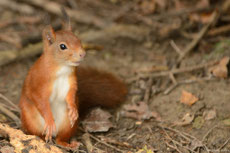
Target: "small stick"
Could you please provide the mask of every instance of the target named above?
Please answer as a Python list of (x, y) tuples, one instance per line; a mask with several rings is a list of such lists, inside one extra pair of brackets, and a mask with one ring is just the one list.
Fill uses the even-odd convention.
[(96, 137), (90, 134), (89, 135), (89, 136), (100, 143), (105, 145), (106, 146), (111, 148), (117, 151), (124, 153), (125, 151), (119, 149), (107, 143), (102, 141)]
[(171, 71), (162, 71), (157, 73), (149, 74), (142, 74), (138, 76), (134, 77), (128, 79), (127, 82), (132, 82), (141, 78), (146, 78), (150, 77), (153, 78), (158, 77), (169, 76), (170, 74), (171, 73), (175, 75), (176, 74), (182, 73), (189, 72), (200, 69), (214, 65), (218, 63), (218, 61), (212, 61), (210, 62), (194, 66), (182, 68), (170, 70)]
[(85, 133), (82, 137), (82, 138), (84, 141), (88, 152), (93, 152), (93, 150), (94, 148), (90, 139), (90, 137), (88, 133)]
[(153, 81), (152, 77), (151, 79), (150, 77), (147, 83), (147, 85), (144, 96), (144, 101), (148, 103), (150, 97), (151, 89)]
[[(173, 145), (174, 143), (174, 146), (180, 145), (179, 146), (188, 150), (192, 152), (195, 152), (189, 148), (182, 145), (182, 144), (175, 140), (173, 140), (165, 130), (162, 126), (162, 129), (165, 133), (169, 140), (172, 141)], [(179, 152), (181, 151), (176, 150)]]
[(174, 85), (178, 84), (174, 75), (173, 76), (173, 72), (172, 74), (170, 71), (169, 76)]
[(5, 96), (4, 95), (0, 93), (0, 98), (4, 99), (4, 100), (14, 108), (15, 108), (15, 109), (19, 114), (20, 112), (20, 110), (18, 106), (17, 106)]
[(0, 0), (0, 6), (2, 7), (6, 7), (14, 11), (20, 12), (22, 14), (34, 14), (35, 12), (33, 8), (34, 7), (32, 7), (29, 5), (21, 3), (16, 1), (8, 0)]
[(226, 26), (222, 26), (214, 29), (209, 30), (207, 34), (209, 36), (217, 36), (215, 35), (226, 33), (230, 31), (230, 25), (224, 25)]
[(17, 125), (21, 124), (20, 123), (20, 119), (17, 117), (19, 116), (17, 116), (6, 108), (2, 105), (0, 103), (0, 111), (2, 112), (13, 120), (14, 120)]
[[(65, 9), (69, 16), (74, 20), (78, 22), (84, 23), (87, 24), (92, 24), (100, 28), (103, 28), (108, 25), (107, 24), (104, 20), (94, 15), (90, 14), (85, 11), (75, 10), (65, 7)], [(23, 1), (31, 4), (41, 8), (53, 14), (60, 16), (62, 15), (61, 10), (62, 5), (58, 3), (55, 1), (37, 0), (23, 0)]]
[(186, 84), (196, 83), (200, 81), (205, 81), (218, 80), (216, 78), (204, 77), (206, 78), (201, 78), (197, 79), (187, 80), (181, 81), (176, 84), (174, 84), (167, 88), (164, 92), (165, 95), (167, 95), (171, 92), (176, 88), (181, 85)]
[(182, 53), (181, 49), (177, 46), (173, 40), (172, 41), (171, 39), (170, 44), (173, 48), (179, 55), (180, 57), (182, 54)]
[(209, 128), (208, 132), (203, 136), (202, 141), (203, 143), (204, 141), (209, 134), (214, 130), (212, 129), (214, 129), (219, 125), (217, 125), (213, 126), (210, 130)]
[(177, 152), (182, 153), (176, 146), (171, 145), (167, 142), (165, 140), (165, 144), (169, 147), (176, 150)]
[(222, 148), (229, 142), (230, 138), (228, 138), (224, 143), (218, 150), (221, 151)]
[(192, 50), (198, 43), (203, 37), (209, 28), (217, 18), (218, 17), (217, 12), (214, 12), (212, 15), (211, 20), (208, 24), (204, 26), (198, 34), (197, 37), (192, 40), (192, 42), (187, 45), (182, 53), (178, 58), (177, 60), (177, 64), (175, 65), (179, 65), (180, 63), (187, 54), (192, 51)]

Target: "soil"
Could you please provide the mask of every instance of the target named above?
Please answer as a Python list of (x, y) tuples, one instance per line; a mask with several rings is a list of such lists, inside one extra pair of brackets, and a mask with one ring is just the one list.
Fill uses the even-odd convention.
[[(230, 79), (210, 79), (207, 81), (201, 80), (194, 83), (182, 84), (178, 86), (168, 94), (164, 94), (165, 90), (172, 85), (172, 81), (168, 76), (151, 78), (140, 78), (130, 82), (130, 79), (143, 73), (152, 74), (147, 68), (171, 68), (179, 55), (169, 43), (172, 39), (182, 50), (191, 40), (184, 37), (177, 29), (162, 36), (157, 32), (157, 29), (143, 35), (143, 38), (137, 39), (130, 36), (121, 36), (95, 39), (89, 42), (103, 46), (103, 51), (91, 50), (87, 51), (87, 55), (82, 65), (87, 66), (95, 67), (101, 70), (109, 71), (123, 79), (127, 84), (129, 88), (129, 93), (125, 104), (112, 113), (112, 121), (116, 126), (107, 132), (97, 133), (90, 133), (94, 136), (101, 138), (109, 138), (124, 145), (108, 142), (107, 143), (118, 149), (113, 148), (92, 139), (93, 145), (97, 152), (118, 152), (122, 151), (127, 152), (155, 152), (159, 153), (172, 152), (219, 152), (220, 150), (224, 152), (230, 152), (230, 143), (228, 143), (230, 136), (228, 119), (230, 121)], [(0, 67), (0, 93), (7, 97), (16, 104), (18, 103), (23, 82), (30, 67), (40, 55), (16, 61)], [(225, 56), (230, 56), (230, 47), (227, 46), (219, 55), (214, 54), (216, 45), (226, 39), (226, 34), (210, 38), (206, 36), (202, 39), (198, 46), (181, 62), (181, 67), (187, 67), (196, 65), (217, 59), (220, 59)], [(139, 120), (127, 117), (122, 114), (123, 106), (127, 104), (135, 104), (143, 100), (150, 110), (156, 113), (161, 117), (160, 121), (153, 117), (145, 120)], [(119, 1), (115, 2), (98, 0), (98, 6), (105, 9), (97, 14), (99, 16), (105, 15), (105, 19), (110, 18), (102, 12), (110, 12), (107, 14), (112, 14), (125, 8), (119, 6), (129, 6), (129, 2), (125, 1)], [(180, 81), (209, 76), (207, 67), (203, 69), (175, 75), (176, 80)], [(189, 92), (196, 96), (199, 100), (191, 106), (186, 105), (180, 102), (181, 95), (184, 90)], [(73, 29), (80, 34), (95, 28), (90, 26), (78, 24), (74, 24)], [(91, 8), (87, 6), (91, 1), (87, 1), (79, 0), (79, 7), (93, 13), (96, 5), (90, 4)], [(194, 115), (194, 119), (189, 123), (185, 125), (177, 125), (187, 113)], [(216, 114), (213, 118), (209, 120), (205, 118), (204, 114), (213, 110)], [(144, 26), (140, 23), (135, 23), (124, 18), (118, 22)], [(7, 49), (12, 49), (12, 46), (2, 42), (0, 45), (2, 50)], [(82, 138), (82, 131), (74, 138), (83, 143)], [(80, 146), (80, 152), (86, 152), (86, 145)], [(166, 18), (160, 24), (168, 25), (170, 21)], [(194, 33), (200, 31), (201, 27), (195, 27), (198, 29), (192, 29)], [(41, 32), (43, 26), (41, 22), (37, 31)], [(150, 93), (148, 99), (144, 98), (148, 89)], [(13, 121), (7, 118), (4, 122), (9, 124)], [(182, 25), (187, 23), (181, 19)], [(7, 11), (11, 14), (15, 14), (15, 12)], [(0, 114), (2, 119), (5, 114)], [(147, 30), (152, 27), (146, 26)], [(39, 9), (41, 14), (45, 13)], [(58, 1), (63, 4), (63, 0)], [(5, 102), (1, 98), (0, 102)], [(33, 26), (31, 30), (35, 30)], [(218, 4), (213, 4), (214, 7)]]

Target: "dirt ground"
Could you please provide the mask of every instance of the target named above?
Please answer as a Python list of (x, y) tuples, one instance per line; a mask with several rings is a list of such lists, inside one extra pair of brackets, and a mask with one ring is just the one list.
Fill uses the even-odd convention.
[[(230, 85), (229, 72), (226, 77), (214, 77), (209, 70), (211, 66), (206, 66), (168, 75), (159, 75), (163, 72), (168, 72), (173, 69), (187, 69), (227, 57), (230, 57), (230, 41), (229, 36), (230, 30), (213, 34), (209, 34), (216, 29), (230, 24), (229, 11), (230, 5), (223, 1), (201, 0), (209, 3), (198, 8), (199, 1), (194, 0), (190, 1), (176, 0), (153, 1), (149, 0), (144, 1), (136, 0), (132, 1), (112, 0), (108, 1), (102, 0), (77, 0), (75, 4), (71, 1), (58, 0), (57, 3), (65, 5), (69, 7), (73, 5), (81, 11), (87, 12), (106, 21), (109, 25), (102, 27), (73, 21), (73, 30), (81, 38), (83, 43), (89, 43), (99, 45), (104, 50), (92, 49), (87, 51), (87, 55), (82, 65), (94, 67), (113, 73), (123, 79), (128, 86), (129, 91), (126, 103), (116, 110), (111, 112), (112, 116), (111, 121), (116, 126), (107, 132), (95, 133), (89, 133), (98, 139), (91, 139), (95, 152), (155, 152), (159, 153), (172, 152), (186, 153), (195, 152), (230, 152), (230, 110)], [(27, 15), (0, 4), (0, 22), (16, 20), (6, 26), (0, 25), (0, 51), (11, 50), (19, 50), (25, 47), (30, 43), (34, 44), (40, 41), (39, 35), (44, 27), (43, 18), (49, 12), (40, 7), (23, 0), (22, 3), (29, 5), (38, 12)], [(16, 104), (18, 103), (23, 82), (28, 70), (40, 55), (36, 55), (11, 62), (0, 66), (0, 93)], [(209, 22), (211, 14), (218, 8), (218, 17), (208, 28), (205, 34), (175, 68), (179, 54), (174, 44), (183, 52), (188, 45), (194, 40), (199, 33)], [(153, 116), (144, 118), (137, 110), (130, 111), (136, 113), (136, 117), (129, 117), (125, 108), (128, 105), (138, 106), (141, 101), (147, 106), (147, 111), (151, 112)], [(193, 105), (187, 105), (181, 102), (182, 92), (186, 91), (198, 98)], [(0, 122), (16, 127), (13, 121), (4, 113), (0, 114)], [(82, 138), (83, 132), (79, 132), (75, 138), (84, 144), (80, 147), (79, 152), (87, 152), (87, 148)], [(39, 21), (24, 22), (19, 18), (27, 16), (34, 17), (40, 16)], [(59, 23), (58, 16), (51, 13), (51, 24)], [(0, 136), (1, 147), (8, 143)], [(68, 152), (76, 152), (76, 150), (62, 150)], [(0, 102), (4, 103), (5, 100), (0, 98)], [(228, 7), (223, 11), (223, 7)]]

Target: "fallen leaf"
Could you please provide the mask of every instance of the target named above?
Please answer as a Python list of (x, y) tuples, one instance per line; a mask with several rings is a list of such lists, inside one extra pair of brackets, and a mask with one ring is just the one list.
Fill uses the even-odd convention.
[(202, 116), (197, 116), (199, 117), (196, 117), (193, 123), (193, 128), (199, 129), (203, 126), (204, 122), (204, 120)]
[(149, 119), (153, 117), (154, 118), (159, 121), (161, 120), (161, 119), (160, 115), (156, 112), (149, 110), (149, 109), (148, 105), (144, 102), (140, 102), (136, 104), (128, 104), (123, 106), (123, 107), (125, 111), (120, 112), (126, 117), (135, 118), (133, 119), (142, 120)]
[(214, 110), (206, 110), (205, 112), (204, 110), (203, 117), (205, 120), (210, 120), (215, 118), (216, 116), (216, 111)]
[(190, 93), (184, 90), (183, 89), (182, 94), (180, 100), (180, 102), (191, 106), (192, 105), (199, 100), (198, 99), (198, 98), (193, 95)]
[(95, 108), (97, 109), (93, 109), (87, 116), (82, 123), (85, 130), (91, 132), (107, 132), (110, 128), (114, 127), (112, 123), (112, 122), (108, 119), (112, 117), (110, 113), (99, 108)]
[(223, 119), (223, 124), (227, 126), (230, 126), (230, 119), (225, 119), (224, 121)]
[(227, 57), (222, 58), (219, 63), (219, 64), (214, 66), (209, 69), (209, 72), (213, 74), (215, 77), (222, 78), (227, 78), (228, 74), (228, 68), (227, 66), (229, 63), (230, 58), (226, 56)]
[(193, 121), (194, 117), (194, 115), (189, 113), (186, 113), (182, 119), (182, 121), (179, 121), (175, 123), (175, 125), (184, 126), (189, 124)]
[(191, 13), (189, 16), (190, 21), (195, 22), (196, 22), (200, 23), (205, 24), (209, 23), (212, 19), (213, 15), (213, 12), (209, 13), (199, 13), (201, 14), (195, 13)]

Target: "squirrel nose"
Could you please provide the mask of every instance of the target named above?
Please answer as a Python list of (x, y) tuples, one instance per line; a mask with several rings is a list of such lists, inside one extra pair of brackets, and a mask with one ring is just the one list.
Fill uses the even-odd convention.
[(78, 55), (82, 58), (85, 58), (83, 57), (87, 54), (86, 53), (85, 51), (81, 53)]

